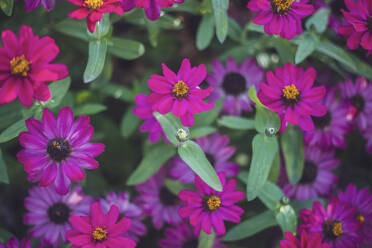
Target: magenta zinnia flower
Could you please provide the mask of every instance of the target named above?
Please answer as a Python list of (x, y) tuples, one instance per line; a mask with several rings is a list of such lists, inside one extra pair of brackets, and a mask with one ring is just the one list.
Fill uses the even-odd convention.
[(213, 88), (210, 87), (204, 91), (198, 87), (206, 77), (206, 69), (203, 64), (196, 67), (191, 67), (189, 59), (184, 59), (180, 68), (177, 74), (172, 71), (164, 64), (162, 64), (164, 76), (156, 75), (152, 75), (148, 81), (148, 85), (153, 92), (148, 96), (147, 101), (153, 105), (153, 110), (163, 114), (171, 112), (176, 116), (180, 117), (181, 121), (184, 126), (192, 126), (194, 122), (193, 114), (209, 110), (213, 108), (213, 104), (207, 103), (202, 100), (208, 96)]
[(233, 115), (240, 115), (242, 111), (251, 111), (253, 102), (248, 98), (248, 90), (253, 84), (258, 91), (259, 84), (262, 80), (264, 75), (263, 69), (259, 67), (254, 59), (246, 59), (239, 67), (236, 63), (234, 59), (230, 57), (226, 62), (226, 69), (219, 60), (214, 60), (212, 64), (213, 74), (209, 74), (206, 80), (213, 88), (213, 89), (208, 99), (212, 102), (214, 102), (222, 98), (224, 99), (223, 112)]
[(226, 231), (224, 221), (225, 220), (236, 223), (240, 223), (240, 216), (244, 213), (243, 209), (235, 205), (238, 201), (244, 200), (244, 192), (235, 190), (237, 184), (235, 180), (233, 179), (226, 182), (226, 178), (224, 173), (218, 173), (219, 178), (222, 185), (222, 192), (216, 191), (210, 187), (197, 176), (195, 176), (195, 185), (197, 192), (190, 190), (181, 190), (178, 197), (188, 204), (179, 209), (179, 215), (183, 218), (189, 218), (190, 224), (194, 226), (195, 233), (199, 235), (201, 228), (205, 233), (210, 234), (212, 228), (217, 235), (223, 235)]
[(1, 35), (3, 45), (0, 49), (0, 105), (8, 103), (12, 101), (18, 97), (20, 102), (26, 106), (32, 106), (34, 98), (40, 101), (48, 101), (51, 97), (51, 93), (46, 83), (47, 82), (60, 80), (68, 76), (68, 72), (67, 67), (62, 64), (51, 64), (58, 54), (59, 50), (53, 39), (48, 36), (41, 38), (34, 35), (31, 27), (23, 25), (20, 29), (18, 37), (10, 30), (4, 30)]
[(73, 229), (67, 231), (66, 236), (67, 240), (72, 243), (72, 246), (76, 248), (81, 247), (113, 248), (121, 247), (130, 248), (134, 248), (137, 244), (132, 240), (123, 236), (123, 234), (127, 232), (131, 224), (131, 220), (123, 216), (117, 223), (119, 216), (119, 210), (116, 205), (112, 205), (106, 216), (101, 210), (99, 202), (96, 202), (91, 205), (89, 216), (83, 216), (71, 215), (70, 220)]
[(30, 240), (26, 238), (22, 238), (21, 242), (20, 243), (16, 237), (11, 237), (6, 243), (4, 247), (4, 245), (0, 243), (0, 248), (32, 248)]
[(252, 21), (256, 24), (261, 25), (265, 25), (264, 27), (265, 33), (270, 34), (275, 34), (280, 36), (289, 40), (302, 33), (302, 26), (301, 19), (312, 14), (314, 12), (314, 8), (311, 4), (306, 4), (309, 0), (302, 0), (298, 1), (292, 0), (250, 0), (247, 5), (247, 8), (255, 12), (259, 12), (256, 17)]
[(25, 149), (17, 153), (18, 161), (23, 163), (25, 171), (28, 173), (28, 180), (32, 182), (40, 182), (39, 186), (47, 186), (53, 184), (56, 191), (61, 195), (68, 193), (72, 181), (82, 181), (85, 177), (85, 173), (82, 168), (87, 169), (95, 169), (100, 165), (94, 158), (103, 152), (104, 148), (104, 144), (98, 143), (89, 143), (93, 136), (94, 132), (93, 128), (90, 124), (90, 120), (88, 116), (80, 116), (74, 124), (72, 110), (68, 107), (64, 107), (59, 112), (56, 120), (51, 111), (46, 108), (43, 111), (42, 122), (34, 118), (30, 118), (26, 121), (26, 125), (29, 131), (20, 133), (19, 138), (20, 143)]
[(306, 231), (302, 231), (300, 240), (299, 238), (298, 240), (291, 232), (286, 232), (285, 235), (285, 239), (280, 242), (280, 248), (329, 248), (329, 245), (326, 243), (322, 243), (322, 237), (320, 233), (315, 233), (311, 235), (308, 235)]
[(319, 117), (325, 115), (327, 111), (327, 107), (319, 103), (325, 94), (326, 90), (324, 86), (312, 87), (316, 77), (316, 73), (315, 69), (311, 67), (305, 71), (300, 67), (295, 67), (292, 63), (288, 63), (282, 68), (276, 68), (275, 74), (271, 71), (266, 72), (266, 77), (267, 83), (260, 83), (260, 89), (258, 96), (262, 103), (273, 111), (278, 113), (281, 118), (282, 123), (280, 131), (284, 131), (288, 122), (292, 124), (299, 124), (300, 128), (306, 131), (310, 131), (314, 129), (314, 123), (310, 116), (314, 116)]
[(139, 241), (139, 236), (144, 236), (147, 230), (146, 226), (141, 222), (145, 216), (141, 208), (135, 204), (129, 201), (129, 194), (125, 192), (119, 193), (114, 193), (112, 192), (107, 195), (105, 199), (98, 200), (105, 215), (109, 210), (112, 205), (116, 205), (118, 207), (120, 216), (124, 216), (131, 219), (132, 223), (128, 231), (123, 236), (131, 239), (137, 242)]
[(62, 196), (56, 193), (52, 187), (32, 187), (29, 191), (29, 196), (25, 198), (24, 205), (28, 212), (24, 216), (24, 224), (33, 226), (29, 232), (30, 237), (41, 238), (43, 244), (57, 247), (66, 241), (65, 236), (66, 231), (71, 228), (69, 221), (70, 214), (76, 214), (83, 215), (88, 213), (90, 204), (93, 202), (93, 197), (85, 196), (80, 185), (77, 185), (71, 192), (66, 195)]
[(298, 229), (298, 233), (301, 233), (304, 229), (309, 234), (319, 233), (322, 235), (323, 241), (328, 243), (331, 248), (357, 248), (361, 241), (361, 235), (359, 234), (360, 224), (358, 220), (355, 217), (357, 213), (357, 209), (348, 204), (342, 203), (336, 198), (332, 198), (325, 209), (319, 201), (315, 201), (313, 204), (312, 210), (306, 209), (300, 210), (300, 217), (303, 222)]
[[(205, 153), (207, 158), (211, 164), (215, 168), (216, 172), (225, 172), (226, 177), (233, 177), (237, 175), (240, 171), (240, 167), (235, 163), (227, 161), (235, 152), (236, 148), (232, 146), (228, 146), (230, 141), (229, 137), (226, 135), (222, 135), (218, 133), (214, 133), (210, 135), (205, 137), (199, 138), (195, 140), (200, 146)], [(185, 183), (192, 183), (194, 180), (194, 176), (195, 174), (185, 162), (179, 157), (174, 157), (171, 162), (174, 166), (170, 170), (170, 175), (175, 178)]]
[(115, 13), (119, 15), (123, 15), (123, 8), (117, 3), (121, 0), (69, 0), (70, 3), (80, 6), (79, 8), (69, 13), (67, 17), (73, 18), (79, 20), (86, 18), (88, 29), (92, 34), (95, 31), (96, 23), (102, 19), (104, 13)]

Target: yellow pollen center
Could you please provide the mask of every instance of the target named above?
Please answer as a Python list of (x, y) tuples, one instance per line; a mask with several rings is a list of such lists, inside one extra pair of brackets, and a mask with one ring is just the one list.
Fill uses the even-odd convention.
[(96, 241), (100, 242), (105, 240), (107, 235), (107, 231), (99, 227), (98, 227), (93, 231), (92, 235), (95, 242)]
[(103, 5), (103, 0), (85, 0), (84, 2), (86, 7), (89, 7), (87, 8), (95, 10), (99, 8)]
[(20, 76), (26, 77), (29, 70), (30, 70), (29, 66), (30, 62), (29, 63), (23, 54), (22, 56), (14, 57), (10, 62), (11, 74), (15, 75)]
[(360, 223), (364, 223), (365, 220), (363, 215), (360, 214), (357, 216), (357, 220), (358, 219)]
[(207, 204), (210, 211), (213, 211), (218, 209), (221, 205), (221, 200), (218, 196), (212, 195), (214, 196), (209, 197), (207, 201)]
[(189, 92), (189, 87), (182, 81), (178, 81), (174, 86), (172, 90), (173, 95), (178, 99), (187, 97)]
[(335, 236), (338, 237), (343, 233), (342, 228), (342, 223), (340, 222), (336, 222), (333, 227), (332, 231)]
[(286, 13), (287, 12), (294, 1), (295, 0), (271, 0), (272, 7), (277, 13), (282, 14)]
[(282, 92), (283, 92), (283, 97), (287, 99), (288, 100), (297, 100), (298, 97), (300, 93), (299, 91), (294, 84), (289, 85), (285, 86)]

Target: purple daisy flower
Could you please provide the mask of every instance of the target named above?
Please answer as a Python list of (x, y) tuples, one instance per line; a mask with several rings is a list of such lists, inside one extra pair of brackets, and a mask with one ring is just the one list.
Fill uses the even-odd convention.
[(138, 202), (143, 209), (146, 214), (152, 217), (152, 223), (156, 229), (162, 229), (164, 222), (171, 225), (175, 225), (179, 224), (183, 221), (178, 214), (178, 210), (182, 204), (179, 200), (178, 197), (168, 190), (164, 183), (164, 181), (167, 176), (167, 168), (161, 168), (158, 172), (145, 182), (136, 186), (136, 189), (140, 194), (139, 198), (137, 198)]
[(45, 10), (49, 11), (53, 10), (55, 6), (56, 0), (25, 0), (25, 4), (26, 10), (27, 11), (29, 12), (35, 10), (41, 3)]
[(25, 198), (24, 205), (28, 212), (23, 216), (24, 224), (33, 226), (29, 232), (30, 237), (41, 238), (44, 245), (49, 245), (57, 247), (66, 241), (65, 234), (67, 230), (71, 229), (71, 225), (69, 221), (70, 214), (84, 215), (88, 215), (90, 206), (94, 200), (91, 196), (85, 196), (80, 185), (76, 185), (68, 194), (62, 196), (56, 193), (52, 187), (32, 187), (29, 191), (29, 196)]
[[(165, 238), (160, 240), (158, 245), (162, 248), (193, 248), (198, 247), (199, 238), (198, 236), (194, 234), (193, 230), (188, 224), (182, 223), (176, 227), (168, 228), (165, 229)], [(221, 243), (219, 238), (216, 238), (213, 243), (212, 248), (227, 248), (227, 246)]]
[(82, 181), (85, 177), (85, 173), (82, 168), (89, 169), (96, 169), (100, 164), (93, 158), (104, 152), (104, 144), (98, 143), (89, 143), (93, 136), (94, 132), (93, 128), (90, 124), (90, 120), (88, 116), (80, 116), (74, 124), (72, 110), (68, 107), (64, 107), (59, 112), (56, 120), (51, 111), (46, 108), (43, 111), (42, 122), (34, 118), (30, 118), (26, 121), (26, 125), (29, 131), (20, 133), (19, 138), (20, 143), (25, 149), (20, 151), (17, 155), (19, 162), (23, 163), (25, 171), (28, 173), (28, 180), (32, 182), (39, 182), (39, 186), (48, 186), (54, 183), (54, 187), (58, 194), (64, 195), (68, 193), (71, 185), (71, 181)]
[(197, 176), (195, 176), (195, 185), (197, 192), (190, 190), (181, 190), (179, 194), (180, 199), (188, 204), (179, 209), (179, 215), (183, 218), (189, 218), (190, 224), (194, 226), (195, 234), (200, 234), (201, 228), (205, 233), (210, 234), (212, 228), (217, 235), (223, 235), (226, 231), (224, 221), (225, 220), (236, 223), (240, 223), (240, 216), (244, 213), (243, 209), (235, 205), (239, 201), (243, 200), (245, 196), (243, 192), (235, 190), (237, 184), (235, 180), (233, 179), (226, 182), (225, 174), (220, 172), (218, 174), (222, 187), (222, 192), (216, 191), (210, 187)]
[(372, 84), (367, 82), (367, 80), (363, 77), (359, 77), (354, 84), (349, 78), (342, 84), (340, 84), (341, 92), (343, 97), (349, 105), (349, 112), (346, 117), (350, 120), (354, 120), (355, 123), (361, 132), (365, 131), (367, 127), (369, 117), (372, 116)]
[(129, 194), (126, 192), (116, 193), (112, 192), (107, 195), (105, 199), (100, 199), (99, 201), (104, 214), (107, 214), (110, 209), (111, 205), (116, 205), (119, 210), (120, 218), (124, 216), (125, 217), (129, 218), (132, 222), (128, 231), (124, 235), (124, 237), (127, 237), (137, 242), (139, 241), (139, 236), (143, 236), (146, 234), (147, 230), (146, 226), (141, 222), (145, 216), (142, 209), (135, 204), (130, 202)]
[(357, 248), (361, 241), (361, 235), (358, 233), (361, 226), (359, 222), (355, 217), (357, 214), (357, 209), (348, 204), (343, 203), (334, 197), (330, 201), (325, 209), (319, 201), (315, 201), (313, 204), (312, 210), (306, 209), (301, 209), (299, 215), (303, 222), (299, 227), (297, 233), (301, 233), (304, 229), (308, 234), (321, 233), (323, 240), (329, 244), (331, 248)]
[(324, 149), (329, 149), (334, 146), (341, 148), (346, 148), (345, 134), (349, 132), (351, 127), (351, 122), (347, 119), (347, 115), (349, 111), (347, 104), (340, 102), (337, 98), (337, 91), (335, 88), (327, 91), (326, 95), (321, 102), (323, 104), (328, 108), (328, 112), (322, 117), (317, 117), (313, 116), (312, 118), (315, 127), (313, 131), (304, 133), (305, 143), (311, 146), (319, 146)]
[[(222, 135), (216, 132), (208, 136), (199, 138), (195, 140), (200, 146), (205, 153), (208, 160), (214, 167), (217, 172), (225, 172), (227, 177), (233, 177), (237, 175), (240, 171), (240, 167), (236, 164), (232, 162), (226, 161), (236, 152), (236, 148), (232, 146), (228, 146), (230, 141), (229, 137), (226, 135)], [(185, 162), (179, 157), (173, 158), (171, 163), (175, 165), (170, 169), (169, 174), (173, 177), (185, 183), (192, 183), (194, 180), (194, 176), (195, 174)]]
[(366, 149), (368, 153), (372, 153), (372, 122), (370, 121), (371, 122), (370, 124), (364, 132), (362, 133), (364, 138), (367, 139), (366, 148)]
[(332, 192), (332, 190), (338, 181), (338, 177), (331, 171), (339, 166), (339, 160), (335, 158), (334, 150), (329, 151), (325, 151), (317, 147), (305, 147), (305, 163), (303, 173), (301, 178), (297, 185), (293, 185), (287, 181), (283, 188), (284, 193), (289, 197), (298, 200), (302, 200), (315, 198), (320, 197), (325, 197), (329, 196)]
[(254, 59), (246, 59), (239, 67), (236, 63), (234, 59), (229, 57), (226, 61), (226, 67), (218, 60), (214, 60), (212, 64), (213, 74), (208, 74), (206, 81), (213, 87), (213, 89), (209, 97), (209, 101), (214, 102), (223, 97), (224, 101), (223, 112), (227, 113), (230, 115), (241, 115), (242, 110), (251, 111), (253, 102), (248, 98), (248, 90), (253, 84), (258, 91), (259, 83), (263, 80), (264, 74), (263, 69), (259, 67)]
[(364, 188), (359, 191), (359, 193), (355, 185), (349, 184), (343, 193), (340, 189), (338, 192), (338, 197), (341, 202), (350, 204), (357, 208), (358, 212), (356, 216), (355, 216), (362, 226), (361, 231), (363, 241), (361, 242), (367, 247), (372, 245), (372, 235), (371, 231), (372, 225), (372, 196), (368, 188)]
[(16, 237), (11, 237), (6, 243), (4, 247), (4, 245), (0, 243), (0, 248), (32, 248), (30, 240), (26, 238), (22, 238), (21, 242), (20, 243)]

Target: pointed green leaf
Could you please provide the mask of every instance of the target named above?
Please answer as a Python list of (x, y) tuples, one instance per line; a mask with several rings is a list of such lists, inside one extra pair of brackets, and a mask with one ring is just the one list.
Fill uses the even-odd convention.
[(195, 127), (191, 128), (190, 133), (190, 138), (193, 139), (201, 137), (206, 136), (216, 131), (217, 129), (215, 127), (209, 126), (203, 126), (199, 127)]
[(13, 124), (2, 132), (0, 135), (0, 143), (3, 143), (13, 139), (14, 138), (18, 136), (20, 132), (28, 130), (27, 129), (25, 124), (25, 120), (27, 119), (21, 119)]
[(282, 191), (278, 186), (274, 184), (269, 181), (268, 180), (260, 190), (258, 197), (264, 204), (269, 209), (273, 210), (277, 209), (280, 205), (280, 201), (284, 195)]
[(14, 4), (14, 0), (0, 0), (0, 7), (7, 16), (11, 16), (13, 11)]
[(133, 114), (133, 107), (130, 107), (123, 116), (121, 121), (120, 128), (121, 134), (126, 138), (130, 137), (136, 130), (139, 125), (141, 121), (138, 117)]
[(306, 28), (309, 29), (313, 25), (318, 33), (322, 33), (326, 30), (328, 22), (329, 15), (330, 13), (330, 9), (326, 8), (321, 8), (310, 17), (306, 22)]
[(50, 108), (54, 108), (60, 105), (61, 102), (67, 93), (71, 83), (71, 79), (72, 78), (68, 77), (67, 78), (57, 81), (54, 82), (49, 85), (49, 88), (51, 92), (52, 98), (47, 102), (46, 103), (46, 107)]
[(218, 120), (218, 123), (223, 126), (233, 129), (242, 130), (247, 130), (255, 128), (254, 121), (246, 118), (233, 116), (223, 116), (222, 119)]
[(257, 132), (264, 133), (270, 128), (273, 128), (275, 133), (280, 129), (281, 122), (279, 116), (274, 112), (270, 110), (265, 107), (265, 108), (258, 106), (256, 106), (256, 113), (254, 123)]
[(222, 43), (225, 41), (228, 31), (228, 18), (227, 11), (229, 3), (229, 0), (212, 0), (212, 4), (214, 13), (215, 24), (216, 28), (216, 32), (218, 40)]
[(213, 15), (209, 14), (204, 14), (206, 15), (203, 15), (202, 19), (198, 27), (197, 32), (196, 41), (196, 45), (199, 50), (203, 50), (209, 46), (213, 38), (214, 32), (214, 24)]
[(2, 152), (0, 149), (0, 182), (2, 182), (8, 184), (9, 184), (9, 179), (7, 171), (7, 168), (3, 158)]
[(188, 131), (189, 131), (188, 128), (184, 127), (181, 123), (178, 117), (173, 116), (171, 113), (165, 114), (167, 115), (162, 115), (158, 112), (154, 112), (153, 114), (160, 124), (165, 134), (168, 139), (172, 144), (177, 145), (180, 143), (176, 137), (178, 129), (182, 128)]
[(114, 37), (111, 37), (108, 42), (108, 51), (113, 55), (122, 58), (122, 59), (131, 60), (135, 59), (143, 55), (145, 51), (145, 48), (143, 44), (137, 41), (133, 40), (126, 39)]
[(214, 103), (214, 108), (208, 111), (204, 111), (200, 113), (194, 115), (194, 126), (207, 126), (212, 124), (217, 118), (222, 109), (224, 102), (222, 98)]
[(207, 234), (203, 231), (201, 231), (199, 238), (198, 247), (196, 248), (212, 248), (214, 241), (216, 237), (216, 236), (212, 229), (212, 231), (211, 234)]
[(82, 105), (74, 109), (74, 115), (78, 116), (81, 115), (92, 115), (97, 114), (101, 112), (106, 110), (107, 108), (106, 106), (101, 104), (95, 103), (89, 103)]
[(106, 58), (107, 47), (108, 39), (104, 38), (100, 40), (89, 41), (89, 53), (88, 62), (86, 68), (84, 72), (84, 83), (88, 83), (96, 79), (101, 73), (104, 67), (105, 62)]
[(286, 232), (290, 232), (295, 233), (297, 228), (297, 217), (295, 212), (293, 208), (289, 205), (285, 205), (281, 207), (280, 208), (278, 212), (275, 217), (278, 223), (282, 230), (283, 234)]
[(251, 100), (256, 103), (256, 106), (258, 106), (266, 108), (260, 101), (257, 96), (257, 92), (254, 85), (252, 86), (251, 86), (248, 92), (248, 95)]
[(319, 41), (319, 37), (314, 34), (315, 33), (306, 32), (302, 34), (300, 38), (300, 42), (295, 56), (295, 63), (298, 64), (305, 60), (307, 57), (313, 53)]

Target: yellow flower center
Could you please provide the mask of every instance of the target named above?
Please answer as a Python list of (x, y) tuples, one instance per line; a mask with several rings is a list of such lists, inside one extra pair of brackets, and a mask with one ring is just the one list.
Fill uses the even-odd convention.
[(343, 233), (342, 228), (342, 223), (338, 221), (339, 222), (334, 223), (332, 230), (332, 232), (334, 235), (334, 236), (338, 237)]
[(104, 241), (106, 239), (107, 235), (107, 231), (99, 227), (98, 227), (93, 231), (92, 236), (94, 241), (99, 242)]
[(358, 219), (360, 223), (364, 223), (365, 219), (363, 215), (359, 214), (357, 217), (357, 219)]
[(273, 10), (276, 12), (280, 14), (286, 14), (288, 11), (290, 7), (294, 1), (295, 0), (271, 0), (271, 5)]
[(174, 86), (172, 90), (172, 93), (175, 97), (179, 99), (187, 97), (189, 92), (189, 88), (186, 83), (185, 83), (182, 81), (178, 81)]
[(294, 84), (290, 84), (292, 85), (285, 86), (282, 92), (283, 93), (283, 97), (288, 100), (297, 100), (299, 96), (300, 92), (299, 91)]
[(26, 77), (30, 69), (29, 66), (30, 62), (28, 61), (27, 60), (24, 55), (13, 58), (10, 62), (11, 71), (11, 75), (12, 73), (14, 75)]
[(85, 0), (84, 2), (86, 7), (89, 7), (87, 8), (95, 10), (99, 8), (103, 5), (103, 0)]
[(214, 211), (218, 209), (221, 205), (221, 200), (218, 196), (212, 195), (214, 196), (210, 196), (206, 202), (209, 210), (212, 211)]

